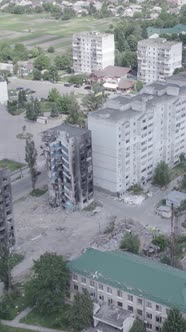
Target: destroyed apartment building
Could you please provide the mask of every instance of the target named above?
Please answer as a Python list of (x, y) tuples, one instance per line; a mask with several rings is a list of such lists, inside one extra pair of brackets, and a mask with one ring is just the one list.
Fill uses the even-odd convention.
[(12, 200), (11, 183), (9, 171), (5, 168), (0, 168), (0, 244), (7, 245), (11, 248), (15, 243), (14, 226)]
[(60, 206), (66, 209), (76, 210), (77, 209), (83, 209), (93, 202), (94, 191), (93, 188), (93, 176), (92, 155), (91, 132), (86, 129), (73, 126), (71, 125), (63, 124), (44, 132), (43, 140), (45, 143), (45, 153), (47, 161), (48, 177), (48, 182), (49, 202), (53, 207)]

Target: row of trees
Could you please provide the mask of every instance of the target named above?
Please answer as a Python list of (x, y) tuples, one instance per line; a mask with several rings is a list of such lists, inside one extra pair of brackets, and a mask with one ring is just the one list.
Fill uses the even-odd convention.
[[(31, 279), (24, 284), (25, 296), (26, 305), (33, 307), (35, 311), (43, 316), (54, 316), (58, 327), (65, 321), (69, 328), (75, 331), (80, 331), (86, 327), (90, 326), (92, 324), (93, 316), (93, 304), (88, 293), (78, 294), (74, 297), (72, 305), (68, 306), (68, 310), (65, 311), (65, 318), (63, 309), (66, 301), (69, 297), (70, 275), (67, 265), (62, 256), (57, 255), (54, 253), (46, 253), (33, 263), (32, 274)], [(12, 281), (10, 259), (11, 261), (11, 254), (7, 247), (0, 245), (0, 280), (5, 284), (5, 294), (1, 301), (0, 310), (0, 317), (6, 316), (6, 312), (9, 310), (8, 305), (8, 298), (10, 298), (14, 288)]]

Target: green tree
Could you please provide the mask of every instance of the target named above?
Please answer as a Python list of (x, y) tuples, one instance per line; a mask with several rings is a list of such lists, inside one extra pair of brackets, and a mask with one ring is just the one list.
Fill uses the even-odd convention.
[(145, 332), (144, 323), (141, 321), (137, 319), (134, 321), (134, 322), (132, 327), (129, 332)]
[(126, 233), (123, 238), (120, 244), (120, 248), (123, 249), (125, 249), (132, 253), (138, 254), (140, 246), (140, 241), (138, 237), (139, 236), (131, 233)]
[(72, 94), (72, 98), (73, 97), (71, 101), (69, 110), (69, 114), (65, 121), (65, 123), (72, 124), (76, 124), (82, 127), (84, 126), (85, 122), (85, 115), (81, 112), (80, 111), (80, 107), (75, 97)]
[(41, 108), (41, 104), (38, 100), (37, 98), (31, 98), (30, 102), (26, 103), (25, 107), (26, 109), (26, 115), (25, 117), (30, 120), (35, 121), (36, 121), (38, 116), (42, 115)]
[(59, 80), (58, 71), (56, 67), (55, 66), (51, 66), (48, 72), (49, 76), (49, 80), (52, 82), (57, 82)]
[(80, 75), (72, 75), (68, 77), (68, 82), (74, 84), (83, 84), (86, 79), (86, 75), (82, 74), (78, 74)]
[(93, 92), (89, 92), (89, 94), (85, 95), (82, 100), (82, 104), (87, 112), (91, 111), (95, 111), (96, 110), (104, 103), (105, 99), (105, 98), (104, 94), (100, 92), (100, 93), (97, 94)]
[(155, 169), (153, 179), (154, 184), (156, 184), (162, 186), (166, 186), (170, 181), (170, 173), (168, 165), (163, 161), (160, 161)]
[(152, 241), (153, 244), (159, 246), (160, 250), (160, 251), (164, 251), (168, 246), (169, 245), (169, 241), (168, 241), (167, 237), (162, 234), (158, 234), (160, 235), (155, 236), (153, 240)]
[(34, 67), (40, 70), (40, 71), (45, 69), (49, 69), (50, 65), (50, 60), (48, 56), (42, 54), (38, 56), (34, 61)]
[(143, 87), (143, 82), (142, 82), (138, 80), (136, 83), (136, 86), (135, 87), (137, 92), (139, 92)]
[(56, 88), (52, 88), (49, 92), (48, 96), (48, 100), (51, 102), (56, 102), (61, 96), (57, 89)]
[(41, 71), (39, 69), (35, 68), (33, 70), (33, 80), (41, 80), (42, 76)]
[(55, 52), (55, 48), (53, 46), (49, 46), (47, 50), (48, 53), (54, 53)]
[(56, 56), (54, 60), (55, 66), (56, 66), (58, 70), (65, 70), (72, 66), (72, 60), (70, 56), (66, 54), (63, 55), (59, 56), (61, 55)]
[(27, 99), (26, 95), (25, 90), (20, 90), (18, 93), (18, 108), (20, 108), (24, 107), (27, 100)]
[(28, 59), (28, 51), (26, 47), (25, 48), (24, 44), (15, 44), (14, 49), (14, 62), (16, 62), (16, 60), (23, 60), (23, 61)]
[(69, 323), (71, 327), (74, 331), (82, 331), (83, 329), (88, 327), (92, 325), (93, 319), (93, 303), (88, 292), (86, 292), (82, 294), (79, 293), (75, 295), (73, 304), (71, 309), (69, 313)]
[(38, 175), (37, 172), (36, 168), (37, 156), (37, 150), (36, 150), (34, 141), (29, 138), (26, 139), (25, 154), (25, 160), (29, 168), (31, 177), (32, 185), (32, 189), (35, 190), (35, 187)]
[(50, 114), (51, 117), (58, 117), (59, 114), (58, 109), (56, 103), (53, 103)]
[(170, 310), (167, 318), (164, 323), (162, 328), (162, 332), (185, 332), (186, 330), (186, 322), (182, 316), (178, 309), (174, 308)]
[(34, 305), (38, 311), (44, 314), (50, 314), (59, 311), (61, 307), (64, 303), (66, 297), (68, 293), (69, 288), (70, 274), (67, 267), (65, 262), (62, 256), (57, 255), (54, 253), (46, 253), (40, 257), (38, 261), (34, 261), (33, 269), (33, 275), (31, 279), (26, 286), (26, 297), (28, 304), (32, 306)]

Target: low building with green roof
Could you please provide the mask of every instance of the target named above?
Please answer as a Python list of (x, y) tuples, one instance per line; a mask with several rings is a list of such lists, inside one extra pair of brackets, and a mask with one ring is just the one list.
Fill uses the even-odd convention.
[(160, 36), (162, 34), (177, 34), (177, 35), (181, 34), (185, 34), (186, 32), (186, 25), (180, 24), (178, 24), (173, 27), (169, 28), (160, 28), (148, 27), (147, 29), (147, 33), (148, 37), (152, 36), (152, 35), (156, 34)]
[(86, 289), (90, 293), (91, 297), (97, 301), (114, 305), (134, 313), (137, 316), (146, 322), (147, 330), (154, 331), (159, 331), (163, 321), (167, 316), (168, 310), (172, 307), (176, 307), (181, 311), (186, 314), (186, 274), (185, 272), (163, 264), (135, 255), (124, 252), (116, 251), (101, 251), (93, 249), (88, 249), (84, 254), (68, 263), (70, 269), (72, 273), (72, 283), (71, 287), (73, 295), (77, 291), (82, 292)]

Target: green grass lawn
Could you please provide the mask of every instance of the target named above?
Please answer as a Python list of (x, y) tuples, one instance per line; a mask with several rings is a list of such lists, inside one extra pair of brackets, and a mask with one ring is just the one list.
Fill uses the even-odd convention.
[(9, 298), (5, 292), (4, 297), (3, 295), (2, 300), (0, 303), (0, 319), (8, 320), (12, 320), (13, 319), (21, 312), (27, 307), (27, 305), (24, 294), (24, 290), (20, 286), (16, 285), (13, 290), (10, 297)]
[[(59, 324), (58, 324), (56, 315), (44, 315), (35, 310), (33, 310), (24, 318), (20, 321), (20, 322), (32, 325), (42, 326), (44, 327), (51, 328), (68, 331), (69, 328), (66, 321), (61, 316), (60, 323), (60, 327)], [(69, 310), (70, 306), (71, 305), (64, 305), (62, 309), (63, 309), (62, 314), (63, 315)]]
[[(30, 41), (29, 45), (36, 45), (44, 43), (54, 39), (56, 36), (56, 44), (52, 46), (57, 49), (62, 47), (67, 48), (71, 46), (72, 40), (72, 34), (76, 32), (86, 31), (92, 30), (105, 31), (109, 26), (111, 22), (112, 18), (105, 18), (97, 20), (93, 17), (82, 17), (78, 18), (76, 17), (67, 21), (57, 20), (52, 18), (48, 19), (49, 15), (44, 13), (40, 14), (24, 15), (18, 15), (7, 13), (0, 13), (0, 31), (4, 30), (5, 34), (4, 36), (0, 35), (0, 43), (4, 42), (5, 39), (9, 44), (13, 44), (17, 42)], [(48, 35), (48, 39), (40, 42), (35, 41), (34, 38), (38, 37)], [(61, 40), (59, 43), (59, 38), (64, 38), (64, 42)]]
[(171, 181), (172, 180), (173, 180), (179, 176), (183, 175), (186, 171), (186, 163), (182, 164), (179, 164), (170, 170)]
[(13, 160), (6, 159), (2, 159), (1, 161), (0, 159), (0, 167), (6, 167), (8, 168), (10, 172), (12, 172), (21, 168), (24, 166), (25, 166), (25, 164), (18, 162), (17, 162)]
[(26, 329), (28, 330), (17, 328), (9, 327), (4, 325), (0, 325), (0, 332), (31, 332), (31, 330), (30, 330)]

